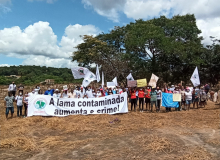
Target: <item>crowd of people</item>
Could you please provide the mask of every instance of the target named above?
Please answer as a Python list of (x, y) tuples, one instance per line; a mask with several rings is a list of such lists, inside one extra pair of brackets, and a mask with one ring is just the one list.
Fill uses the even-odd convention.
[[(11, 113), (11, 118), (13, 117), (14, 109), (13, 102), (16, 102), (17, 108), (17, 116), (20, 117), (22, 116), (27, 117), (28, 102), (28, 98), (33, 95), (47, 95), (52, 96), (55, 98), (97, 98), (106, 96), (114, 94), (121, 94), (126, 91), (128, 95), (128, 100), (131, 105), (131, 111), (137, 111), (137, 105), (139, 105), (139, 111), (142, 112), (146, 111), (153, 112), (154, 108), (156, 112), (160, 112), (162, 96), (162, 92), (166, 93), (179, 94), (181, 95), (181, 102), (179, 102), (178, 108), (175, 108), (176, 111), (183, 111), (181, 110), (189, 111), (192, 105), (193, 107), (198, 109), (200, 104), (200, 106), (205, 107), (207, 99), (209, 99), (217, 101), (217, 98), (219, 101), (220, 98), (217, 93), (212, 94), (213, 91), (208, 91), (211, 89), (207, 83), (205, 86), (197, 87), (182, 86), (180, 85), (176, 86), (172, 85), (170, 87), (165, 85), (163, 88), (158, 87), (152, 88), (151, 86), (143, 87), (129, 87), (125, 88), (119, 86), (111, 88), (112, 87), (101, 86), (97, 88), (94, 88), (90, 86), (86, 87), (77, 86), (74, 88), (68, 87), (61, 90), (57, 88), (53, 89), (49, 87), (44, 93), (39, 86), (35, 86), (30, 93), (27, 92), (23, 93), (25, 87), (21, 84), (17, 87), (14, 82), (9, 85), (8, 92), (8, 96), (5, 97), (6, 117), (8, 119), (9, 110)], [(166, 112), (170, 112), (172, 108), (166, 107)], [(21, 113), (24, 106), (24, 115)]]

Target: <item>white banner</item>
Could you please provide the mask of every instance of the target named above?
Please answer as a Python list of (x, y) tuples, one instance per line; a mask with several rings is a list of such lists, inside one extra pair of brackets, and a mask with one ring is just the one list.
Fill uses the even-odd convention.
[(151, 86), (153, 87), (151, 88), (156, 88), (157, 80), (158, 82), (159, 77), (155, 76), (157, 75), (152, 74), (150, 81), (148, 85)]
[(79, 79), (84, 78), (86, 74), (89, 70), (87, 68), (81, 67), (73, 67), (75, 68), (71, 68), (72, 73), (75, 79)]
[(198, 68), (196, 67), (191, 78), (192, 79), (190, 79), (194, 86), (195, 87), (200, 85), (200, 80), (198, 70)]
[(74, 98), (55, 98), (50, 96), (44, 95), (34, 95), (29, 98), (28, 105), (28, 116), (33, 116), (37, 115), (44, 116), (58, 116), (79, 115), (100, 114), (109, 114), (126, 113), (128, 112), (127, 101), (127, 93), (125, 92), (121, 94), (116, 94), (98, 98), (78, 98), (80, 99)]

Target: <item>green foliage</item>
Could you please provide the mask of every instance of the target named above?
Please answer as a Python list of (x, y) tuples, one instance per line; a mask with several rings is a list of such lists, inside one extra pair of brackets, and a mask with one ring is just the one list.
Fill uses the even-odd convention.
[[(36, 66), (11, 66), (9, 67), (0, 67), (0, 85), (7, 85), (11, 83), (13, 80), (16, 84), (20, 84), (21, 83), (25, 85), (30, 85), (39, 84), (39, 83), (44, 81), (47, 79), (54, 79), (55, 81), (55, 83), (80, 83), (83, 81), (81, 80), (75, 80), (70, 69), (64, 68), (56, 68), (48, 67), (42, 66), (44, 67)], [(13, 75), (22, 76), (18, 79), (14, 77), (9, 77), (11, 75)]]
[[(206, 79), (201, 79), (202, 83), (206, 83), (211, 77), (216, 77), (212, 84), (216, 84), (219, 78), (219, 74), (212, 75), (209, 79), (204, 72), (206, 71), (218, 71), (220, 70), (219, 66), (218, 54), (216, 54), (219, 50), (218, 46), (212, 46), (211, 50), (204, 47), (201, 42), (203, 38), (199, 36), (201, 32), (196, 25), (196, 19), (194, 15), (187, 14), (183, 16), (178, 15), (169, 19), (164, 16), (145, 21), (143, 20), (136, 20), (135, 24), (134, 22), (122, 27), (116, 27), (108, 33), (103, 33), (95, 37), (85, 35), (83, 38), (84, 42), (77, 46), (77, 51), (73, 52), (72, 60), (78, 62), (80, 66), (91, 67), (91, 64), (98, 64), (102, 66), (101, 68), (106, 74), (106, 80), (111, 81), (116, 75), (119, 82), (125, 82), (127, 75), (131, 72), (135, 79), (144, 78), (150, 79), (151, 73), (153, 73), (160, 77), (159, 81), (162, 83), (164, 82), (179, 83), (183, 81), (186, 83), (190, 82), (190, 78), (196, 66), (199, 68), (201, 77), (206, 77)], [(210, 61), (206, 60), (211, 58), (209, 52), (212, 52), (212, 62), (217, 63), (211, 67)], [(204, 67), (209, 69), (204, 70)]]

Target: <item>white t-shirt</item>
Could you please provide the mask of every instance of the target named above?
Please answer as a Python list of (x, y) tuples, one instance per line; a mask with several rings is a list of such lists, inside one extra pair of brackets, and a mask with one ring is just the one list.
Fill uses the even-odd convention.
[(68, 98), (68, 94), (64, 93), (62, 94), (62, 98)]
[(89, 98), (93, 98), (93, 94), (91, 89), (89, 90), (87, 90), (86, 93), (88, 97)]
[(39, 89), (37, 88), (35, 89), (34, 90), (35, 93), (34, 94), (38, 95), (38, 93), (40, 89), (39, 87)]
[(102, 95), (101, 92), (97, 92), (96, 96), (97, 98), (101, 96)]
[(58, 94), (54, 93), (53, 96), (55, 98), (60, 98), (61, 94), (59, 92)]
[(157, 99), (161, 99), (161, 93), (162, 95), (161, 90), (156, 90), (156, 91), (158, 95), (157, 94)]
[(23, 96), (19, 96), (21, 95), (17, 96), (16, 96), (15, 100), (17, 101), (17, 106), (23, 106)]
[(192, 92), (185, 92), (185, 99), (188, 100), (192, 100)]

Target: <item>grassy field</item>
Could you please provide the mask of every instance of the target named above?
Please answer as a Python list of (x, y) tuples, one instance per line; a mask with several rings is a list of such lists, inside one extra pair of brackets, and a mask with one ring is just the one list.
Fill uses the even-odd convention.
[[(151, 160), (164, 159), (170, 160), (174, 159), (199, 160), (217, 160), (220, 156), (220, 106), (216, 105), (212, 102), (208, 102), (208, 104), (205, 108), (193, 109), (186, 111), (165, 113), (164, 107), (161, 113), (135, 112), (129, 112), (128, 114), (112, 115), (106, 115), (70, 116), (62, 118), (56, 117), (42, 117), (38, 116), (34, 117), (22, 118), (16, 117), (16, 107), (15, 110), (15, 115), (13, 119), (5, 120), (5, 109), (3, 106), (3, 101), (1, 101), (0, 111), (1, 117), (1, 135), (0, 140), (1, 148), (0, 159), (11, 159), (22, 160), (27, 159), (31, 160), (46, 159), (50, 160), (59, 159), (65, 160), (70, 159), (103, 159), (115, 160), (134, 159), (147, 159)], [(117, 117), (118, 121), (114, 121)]]

